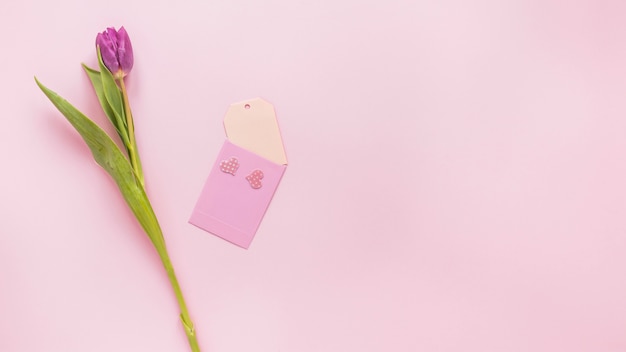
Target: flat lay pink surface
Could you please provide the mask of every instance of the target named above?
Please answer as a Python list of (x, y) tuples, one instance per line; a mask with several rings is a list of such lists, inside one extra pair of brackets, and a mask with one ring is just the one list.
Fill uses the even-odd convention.
[[(223, 352), (526, 351), (626, 351), (626, 2), (597, 0), (423, 1), (132, 1), (1, 1), (3, 36), (0, 52), (1, 169), (0, 178), (0, 352), (189, 351), (174, 296), (158, 256), (122, 199), (113, 181), (93, 160), (83, 141), (34, 84), (34, 75), (112, 133), (80, 63), (96, 66), (94, 35), (108, 26), (125, 26), (133, 43), (136, 62), (127, 82), (148, 193), (161, 224), (203, 351)], [(290, 163), (248, 251), (187, 223), (225, 139), (222, 121), (230, 104), (259, 96), (274, 104)]]

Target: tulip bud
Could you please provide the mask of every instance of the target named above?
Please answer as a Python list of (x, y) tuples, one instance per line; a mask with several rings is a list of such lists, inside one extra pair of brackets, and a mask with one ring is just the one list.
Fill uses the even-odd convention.
[(127, 75), (132, 69), (134, 60), (132, 46), (128, 35), (123, 26), (117, 31), (113, 28), (107, 28), (107, 30), (101, 33), (98, 33), (96, 40), (96, 45), (99, 46), (103, 63), (116, 78), (121, 78)]

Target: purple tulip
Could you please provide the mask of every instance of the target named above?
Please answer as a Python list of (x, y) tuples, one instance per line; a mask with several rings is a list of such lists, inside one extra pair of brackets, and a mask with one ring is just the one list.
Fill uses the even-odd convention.
[(134, 60), (132, 47), (129, 36), (123, 26), (117, 31), (111, 27), (106, 29), (106, 31), (97, 34), (96, 45), (100, 47), (101, 54), (103, 62), (108, 69), (117, 77), (120, 78), (126, 76), (132, 69)]

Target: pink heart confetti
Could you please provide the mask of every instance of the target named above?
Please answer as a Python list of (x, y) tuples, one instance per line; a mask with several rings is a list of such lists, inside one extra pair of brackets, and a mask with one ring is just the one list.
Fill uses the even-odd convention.
[(220, 166), (220, 170), (225, 173), (228, 173), (234, 176), (236, 172), (239, 167), (239, 163), (237, 159), (235, 157), (231, 157), (229, 160), (225, 160), (221, 161)]
[(258, 189), (262, 187), (261, 180), (264, 176), (263, 172), (260, 170), (254, 170), (250, 175), (246, 176), (246, 181), (247, 179), (250, 184), (250, 186), (254, 189)]

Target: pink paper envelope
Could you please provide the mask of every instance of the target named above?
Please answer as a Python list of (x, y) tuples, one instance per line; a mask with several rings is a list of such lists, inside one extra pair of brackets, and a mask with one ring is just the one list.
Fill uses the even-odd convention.
[(229, 140), (226, 140), (213, 166), (189, 221), (193, 225), (212, 233), (243, 248), (248, 248), (256, 232), (286, 169), (286, 157), (272, 105), (260, 98), (231, 105), (223, 122)]

